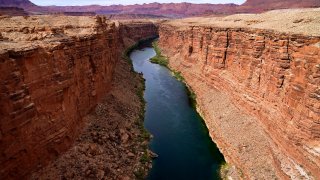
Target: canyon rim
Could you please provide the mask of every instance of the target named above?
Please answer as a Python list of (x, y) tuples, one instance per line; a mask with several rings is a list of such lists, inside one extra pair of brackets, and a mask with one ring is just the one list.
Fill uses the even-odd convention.
[[(124, 157), (123, 167), (130, 166), (131, 172), (127, 176), (132, 177), (135, 166), (126, 160), (137, 157), (138, 147), (144, 144), (140, 141), (138, 146), (131, 147), (140, 136), (136, 129), (141, 130), (140, 126), (135, 124), (139, 117), (143, 107), (139, 105), (138, 89), (142, 85), (132, 72), (129, 64), (121, 63), (125, 49), (133, 45), (140, 39), (157, 35), (157, 28), (153, 22), (144, 22), (118, 23), (107, 21), (105, 17), (72, 17), (50, 16), (40, 17), (33, 16), (31, 17), (5, 17), (0, 20), (2, 37), (1, 46), (1, 68), (3, 72), (1, 78), (1, 178), (17, 179), (28, 176), (34, 171), (47, 164), (69, 149), (76, 139), (79, 138), (69, 153), (69, 159), (75, 158), (80, 164), (88, 166), (78, 169), (83, 177), (88, 176), (101, 176), (99, 172), (109, 172), (112, 176), (114, 167), (106, 167), (106, 160), (116, 162), (116, 170), (120, 168), (119, 154)], [(109, 158), (92, 158), (99, 155), (103, 155)], [(130, 83), (124, 81), (125, 78), (131, 78), (131, 88)], [(123, 102), (127, 93), (129, 102)], [(115, 174), (113, 179), (120, 179)], [(66, 166), (69, 162), (59, 165)], [(102, 164), (100, 169), (95, 166)], [(96, 108), (95, 113), (89, 114)], [(79, 139), (80, 131), (83, 135)], [(74, 178), (79, 174), (73, 174)], [(63, 156), (62, 160), (68, 159)], [(102, 104), (112, 101), (106, 105)], [(87, 162), (91, 157), (91, 162)], [(100, 123), (105, 121), (109, 123)]]
[(161, 24), (159, 29), (160, 37), (159, 45), (169, 60), (169, 66), (176, 71), (181, 72), (187, 83), (194, 91), (197, 96), (198, 110), (203, 115), (212, 137), (217, 143), (228, 162), (238, 166), (246, 179), (289, 179), (317, 179), (319, 175), (319, 141), (318, 137), (319, 125), (319, 90), (320, 86), (319, 75), (319, 25), (320, 9), (310, 9), (306, 10), (277, 10), (257, 15), (237, 15), (215, 18), (193, 18), (171, 21)]
[(196, 108), (203, 118), (210, 136), (224, 156), (227, 163), (224, 168), (227, 172), (223, 178), (230, 179), (320, 179), (320, 14), (319, 1), (269, 1), (249, 0), (241, 5), (231, 4), (209, 5), (183, 3), (169, 4), (154, 3), (150, 4), (122, 6), (82, 6), (72, 7), (38, 6), (26, 0), (0, 0), (0, 179), (145, 179), (152, 165), (151, 159), (158, 156), (149, 150), (148, 146), (152, 136), (142, 127), (145, 109), (143, 92), (145, 87), (142, 75), (134, 72), (128, 54), (143, 40), (158, 38), (159, 51), (171, 70), (181, 76), (196, 98)]

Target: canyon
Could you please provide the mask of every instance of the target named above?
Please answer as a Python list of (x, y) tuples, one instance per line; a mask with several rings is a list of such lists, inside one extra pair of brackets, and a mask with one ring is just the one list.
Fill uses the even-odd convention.
[[(116, 66), (121, 66), (120, 70), (128, 71), (126, 75), (132, 78), (133, 88), (139, 84), (130, 71), (130, 65), (121, 63), (124, 50), (133, 45), (140, 39), (157, 35), (157, 27), (154, 22), (147, 21), (143, 22), (113, 22), (101, 16), (91, 17), (41, 16), (23, 17), (19, 16), (15, 17), (0, 17), (0, 68), (2, 72), (0, 76), (0, 108), (0, 153), (0, 179), (16, 179), (27, 176), (33, 171), (46, 165), (53, 160), (57, 159), (62, 153), (67, 151), (87, 126), (87, 116), (94, 110), (98, 103), (101, 103), (117, 83), (113, 79), (117, 77)], [(139, 115), (142, 107), (137, 105), (127, 105), (129, 109), (134, 109), (131, 117), (117, 118), (109, 120), (120, 129), (114, 128), (110, 132), (121, 129), (121, 125), (126, 126), (134, 124)], [(129, 138), (127, 130), (122, 130), (116, 135), (110, 135), (115, 139), (119, 138), (125, 142)], [(118, 94), (112, 96), (115, 101), (109, 100), (107, 106), (117, 103), (121, 106)], [(130, 110), (119, 109), (126, 116), (130, 115)], [(135, 94), (130, 96), (136, 104), (139, 98)]]
[(159, 46), (169, 61), (169, 67), (177, 72), (181, 72), (186, 82), (195, 93), (197, 97), (197, 108), (204, 118), (212, 138), (217, 144), (229, 164), (237, 166), (240, 176), (245, 179), (318, 179), (320, 175), (320, 141), (319, 137), (320, 129), (320, 33), (320, 9), (298, 10), (277, 10), (257, 15), (234, 15), (225, 17), (209, 18), (192, 18), (170, 21), (161, 24), (159, 30)]
[[(145, 149), (149, 137), (143, 132), (140, 121), (144, 111), (141, 92), (143, 88), (142, 77), (133, 72), (130, 63), (123, 60), (125, 51), (142, 39), (159, 35), (159, 46), (164, 54), (169, 60), (169, 67), (183, 76), (188, 86), (196, 95), (198, 113), (202, 115), (211, 137), (223, 154), (231, 169), (238, 174), (228, 175), (234, 179), (319, 179), (320, 165), (320, 32), (320, 8), (312, 9), (276, 10), (255, 15), (239, 14), (222, 17), (197, 17), (174, 20), (146, 20), (134, 21), (130, 20), (114, 21), (102, 16), (68, 16), (54, 15), (32, 16), (0, 16), (0, 123), (0, 179), (14, 179), (29, 178), (34, 179), (57, 178), (76, 179), (85, 178), (98, 179), (135, 179), (150, 168), (149, 161), (141, 165), (141, 158), (152, 153)], [(246, 7), (253, 5), (255, 1), (248, 1)], [(13, 11), (23, 11), (18, 8)]]

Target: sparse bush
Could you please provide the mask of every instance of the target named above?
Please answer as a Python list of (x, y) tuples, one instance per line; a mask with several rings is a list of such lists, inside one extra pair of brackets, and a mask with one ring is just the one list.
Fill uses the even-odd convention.
[(184, 82), (184, 78), (181, 74), (181, 72), (173, 71), (173, 74), (176, 79), (182, 82)]
[(219, 171), (221, 179), (227, 179), (227, 177), (230, 167), (227, 163), (224, 163), (220, 165)]
[(161, 51), (159, 47), (158, 46), (158, 41), (155, 41), (151, 44), (153, 44), (154, 49), (156, 53), (156, 56), (152, 57), (150, 60), (150, 62), (161, 65), (162, 66), (168, 67), (168, 59), (164, 56), (161, 54)]

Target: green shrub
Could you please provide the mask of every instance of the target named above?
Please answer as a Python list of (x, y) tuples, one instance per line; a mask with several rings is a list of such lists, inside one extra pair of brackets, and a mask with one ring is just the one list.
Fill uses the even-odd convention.
[(147, 151), (146, 150), (142, 156), (141, 155), (140, 162), (144, 164), (150, 162), (151, 160), (151, 159), (148, 155)]
[(162, 66), (168, 67), (168, 59), (164, 56), (161, 54), (161, 51), (158, 45), (158, 41), (154, 41), (152, 44), (156, 53), (156, 55), (150, 59), (150, 62), (161, 65)]
[(224, 164), (221, 164), (219, 169), (220, 173), (220, 176), (222, 180), (227, 179), (227, 177), (230, 167), (227, 163), (222, 163)]
[(173, 74), (176, 79), (182, 82), (184, 82), (184, 78), (181, 74), (181, 72), (173, 71)]

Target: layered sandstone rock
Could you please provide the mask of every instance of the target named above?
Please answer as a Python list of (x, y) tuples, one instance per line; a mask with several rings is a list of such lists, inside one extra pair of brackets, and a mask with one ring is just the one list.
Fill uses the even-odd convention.
[(241, 169), (246, 178), (256, 179), (293, 178), (320, 178), (320, 124), (320, 33), (320, 9), (311, 9), (310, 10), (276, 11), (260, 15), (237, 15), (223, 18), (209, 19), (203, 19), (199, 18), (175, 21), (162, 24), (159, 31), (160, 35), (160, 46), (169, 58), (170, 67), (177, 71), (181, 71), (188, 84), (196, 93), (199, 110), (203, 115), (212, 137), (217, 143), (228, 161)]
[(127, 47), (131, 46), (137, 42), (139, 40), (148, 38), (152, 36), (157, 36), (158, 34), (158, 25), (160, 21), (156, 20), (141, 20), (137, 22), (130, 20), (123, 20), (121, 21), (120, 22), (120, 35), (122, 42), (123, 46)]
[[(83, 117), (88, 114), (112, 87), (111, 82), (117, 62), (121, 57), (122, 52), (125, 47), (122, 37), (127, 35), (122, 33), (122, 29), (131, 29), (125, 24), (121, 24), (108, 21), (103, 17), (77, 17), (55, 16), (33, 16), (29, 17), (4, 17), (0, 19), (0, 30), (1, 34), (0, 49), (0, 95), (0, 179), (7, 178), (16, 178), (25, 176), (33, 170), (46, 164), (69, 148), (83, 126)], [(151, 27), (137, 32), (135, 39), (157, 35), (157, 28), (150, 22), (137, 23), (141, 26)]]

